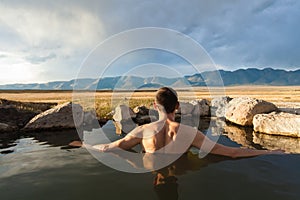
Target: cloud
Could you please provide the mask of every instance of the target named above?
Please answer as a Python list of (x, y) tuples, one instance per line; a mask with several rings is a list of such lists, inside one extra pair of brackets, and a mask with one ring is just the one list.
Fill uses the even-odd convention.
[(104, 31), (102, 25), (97, 16), (75, 4), (64, 2), (61, 4), (48, 3), (44, 1), (33, 1), (30, 3), (19, 1), (17, 4), (15, 1), (4, 4), (0, 4), (0, 10), (1, 14), (0, 18), (3, 24), (11, 29), (15, 36), (15, 37), (24, 42), (24, 47), (27, 51), (33, 49), (64, 49), (60, 51), (67, 54), (82, 48), (91, 48), (98, 42), (104, 38), (102, 38)]
[(33, 55), (25, 57), (26, 60), (33, 64), (39, 64), (47, 61), (48, 60), (49, 60), (57, 57), (56, 56), (54, 53), (52, 53), (46, 56), (31, 56)]
[[(71, 1), (63, 0), (59, 2), (41, 0), (17, 1), (5, 1), (0, 3), (0, 51), (18, 54), (24, 61), (34, 65), (40, 65), (49, 79), (62, 78), (71, 79), (80, 66), (81, 62), (96, 45), (113, 34), (126, 30), (139, 27), (161, 27), (174, 29), (190, 36), (200, 43), (205, 48), (217, 65), (222, 66), (232, 70), (243, 67), (270, 67), (292, 69), (299, 68), (300, 60), (299, 54), (300, 50), (300, 1), (294, 0), (263, 0), (243, 1), (231, 0), (225, 1), (213, 0), (209, 1), (203, 0), (192, 0), (188, 1), (174, 0), (155, 0), (151, 1), (141, 0), (122, 1), (118, 0), (102, 1), (97, 0), (83, 1), (77, 0)], [(157, 61), (166, 64), (167, 59), (156, 56)], [(126, 46), (126, 40), (121, 44)]]

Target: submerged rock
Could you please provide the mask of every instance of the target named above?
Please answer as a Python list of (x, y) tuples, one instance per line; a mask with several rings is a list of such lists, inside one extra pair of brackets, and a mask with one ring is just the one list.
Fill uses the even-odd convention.
[(30, 120), (24, 128), (25, 130), (32, 129), (55, 129), (76, 128), (74, 121), (75, 121), (77, 126), (80, 126), (83, 122), (83, 110), (81, 105), (77, 104), (72, 104), (71, 102), (67, 102), (67, 103), (62, 104), (48, 110), (44, 112), (39, 114)]
[(280, 135), (296, 137), (300, 137), (300, 115), (298, 115), (287, 113), (281, 112), (279, 113), (273, 112), (269, 114), (261, 114), (255, 115), (253, 119), (254, 131), (264, 133), (276, 135)]
[(257, 114), (268, 113), (277, 110), (277, 108), (273, 103), (267, 102), (263, 100), (260, 100), (248, 97), (238, 97), (240, 98), (235, 98), (228, 103), (226, 107), (226, 109), (225, 116), (227, 120), (239, 125), (246, 126), (251, 126), (252, 124), (253, 117)]

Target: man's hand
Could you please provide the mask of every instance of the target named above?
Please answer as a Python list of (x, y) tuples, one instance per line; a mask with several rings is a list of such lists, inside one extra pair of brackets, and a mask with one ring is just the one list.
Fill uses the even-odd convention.
[(93, 145), (92, 148), (100, 151), (103, 152), (107, 151), (109, 147), (109, 144), (99, 144), (97, 145)]

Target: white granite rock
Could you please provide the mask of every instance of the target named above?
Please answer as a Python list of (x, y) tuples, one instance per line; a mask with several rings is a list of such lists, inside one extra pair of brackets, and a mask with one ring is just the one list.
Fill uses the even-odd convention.
[(258, 114), (254, 116), (253, 121), (254, 131), (264, 133), (276, 135), (282, 135), (287, 136), (300, 137), (300, 115), (291, 114), (289, 113), (280, 112), (280, 113), (273, 112), (269, 114)]
[(113, 117), (114, 120), (120, 122), (123, 120), (127, 120), (133, 118), (137, 117), (136, 116), (136, 115), (131, 108), (126, 105), (120, 105), (116, 107), (115, 110)]
[(211, 115), (214, 116), (221, 118), (224, 118), (225, 116), (225, 111), (226, 105), (233, 99), (227, 96), (225, 96), (223, 97), (214, 98), (211, 102)]
[(227, 105), (225, 109), (226, 109), (225, 116), (227, 120), (239, 125), (247, 126), (251, 126), (252, 124), (253, 117), (257, 114), (268, 113), (277, 110), (277, 107), (273, 104), (269, 102), (263, 101), (265, 100), (260, 100), (248, 97), (239, 97), (231, 100)]
[(195, 116), (209, 116), (210, 114), (210, 109), (208, 101), (206, 99), (202, 99), (200, 100), (194, 100), (190, 102), (194, 107), (192, 113)]

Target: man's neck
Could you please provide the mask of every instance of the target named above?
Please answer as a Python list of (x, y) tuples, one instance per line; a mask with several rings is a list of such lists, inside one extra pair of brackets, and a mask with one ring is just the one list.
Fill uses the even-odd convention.
[(175, 113), (170, 113), (168, 114), (167, 115), (167, 119), (169, 119), (171, 121), (175, 121)]
[(167, 119), (171, 121), (175, 121), (175, 112), (171, 113), (166, 114), (168, 113), (159, 112), (159, 120), (167, 120)]

